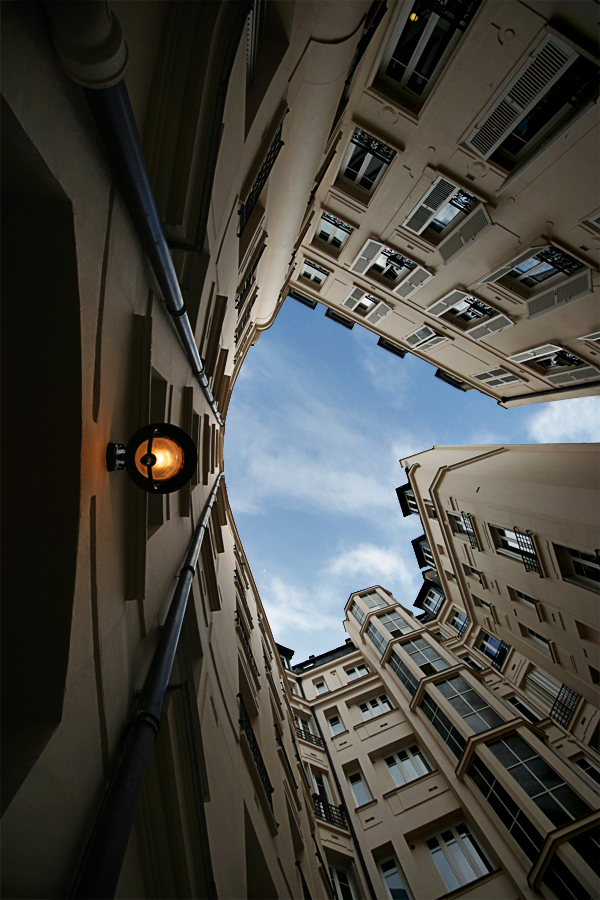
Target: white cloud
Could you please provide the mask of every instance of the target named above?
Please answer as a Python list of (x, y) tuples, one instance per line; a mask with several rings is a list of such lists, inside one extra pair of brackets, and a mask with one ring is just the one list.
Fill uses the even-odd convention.
[(343, 552), (331, 560), (326, 567), (326, 571), (333, 576), (347, 574), (365, 576), (367, 581), (371, 579), (369, 584), (381, 583), (381, 579), (393, 580), (407, 586), (412, 586), (413, 576), (405, 562), (399, 553), (398, 548), (384, 548), (368, 543), (362, 543), (355, 548)]
[(529, 437), (535, 442), (544, 443), (573, 442), (600, 442), (600, 398), (594, 397), (585, 397), (551, 402), (534, 411), (527, 427)]

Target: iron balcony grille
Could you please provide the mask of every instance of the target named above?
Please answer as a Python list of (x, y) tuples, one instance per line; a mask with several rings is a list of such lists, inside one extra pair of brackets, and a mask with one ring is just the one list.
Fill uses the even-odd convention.
[(260, 673), (252, 651), (248, 636), (245, 629), (241, 618), (236, 611), (235, 617), (235, 621), (240, 631), (249, 657), (254, 670), (257, 677), (259, 677)]
[(467, 628), (469, 624), (469, 619), (467, 616), (465, 619), (455, 626), (459, 637), (463, 635)]
[(253, 210), (264, 187), (281, 149), (284, 144), (281, 138), (283, 123), (283, 118), (269, 146), (263, 162), (246, 200), (241, 206), (238, 212), (240, 219), (240, 225), (237, 237), (241, 237)]
[(527, 571), (536, 572), (541, 578), (543, 573), (541, 567), (532, 538), (531, 532), (527, 531), (522, 531), (515, 525), (513, 529), (516, 539), (519, 551), (521, 555), (526, 572)]
[(261, 258), (267, 245), (263, 243), (259, 252), (238, 295), (237, 296), (235, 302), (235, 308), (238, 309), (248, 291), (254, 282), (254, 274), (257, 268)]
[(497, 649), (495, 656), (491, 659), (491, 663), (492, 667), (498, 670), (501, 670), (503, 666), (507, 656), (508, 652), (511, 648), (511, 645), (509, 645), (503, 641), (501, 641)]
[(238, 569), (234, 567), (234, 579), (237, 584), (239, 590), (244, 603), (248, 603), (247, 602), (246, 592), (241, 578)]
[(563, 683), (553, 705), (550, 714), (551, 718), (563, 727), (567, 727), (580, 698), (581, 695), (572, 690)]
[(287, 769), (291, 779), (293, 785), (296, 790), (298, 790), (298, 785), (295, 779), (292, 767), (288, 756), (280, 733), (278, 728), (276, 724), (274, 724), (275, 729), (276, 733), (276, 740), (278, 745), (281, 750), (284, 757)]
[(304, 730), (300, 728), (296, 728), (296, 735), (302, 739), (315, 745), (323, 748), (324, 744), (322, 740), (319, 736), (313, 734), (307, 730)]
[(313, 795), (314, 803), (315, 815), (322, 820), (348, 830), (345, 814), (342, 808), (338, 808), (319, 795)]
[(470, 543), (472, 549), (479, 550), (481, 549), (478, 542), (473, 526), (472, 517), (469, 513), (461, 512), (462, 522), (464, 531)]
[(263, 760), (259, 745), (258, 744), (241, 694), (239, 694), (240, 712), (239, 724), (245, 734), (258, 774), (271, 808), (273, 808), (272, 795), (274, 789), (271, 783)]
[(251, 301), (241, 321), (239, 326), (234, 335), (234, 343), (237, 344), (242, 334), (250, 316), (251, 311), (258, 295), (258, 291), (257, 291)]
[(425, 0), (423, 7), (438, 15), (453, 27), (463, 32), (467, 29), (480, 4), (481, 0)]

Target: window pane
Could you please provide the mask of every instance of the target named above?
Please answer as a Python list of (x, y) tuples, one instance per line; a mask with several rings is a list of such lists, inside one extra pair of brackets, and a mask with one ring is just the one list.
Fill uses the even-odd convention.
[(448, 839), (444, 833), (447, 850), (454, 861), (462, 876), (465, 883), (474, 880), (479, 874), (473, 867), (467, 859), (462, 848), (458, 844), (455, 838), (450, 835)]
[(352, 181), (355, 181), (357, 175), (367, 156), (367, 149), (354, 145), (353, 146), (353, 150), (351, 156), (344, 173), (345, 177)]
[(378, 175), (383, 167), (384, 163), (380, 160), (372, 156), (359, 182), (360, 186), (368, 190), (372, 187)]
[(395, 784), (399, 787), (406, 783), (406, 779), (402, 771), (399, 767), (396, 761), (393, 757), (385, 759)]
[(439, 844), (435, 847), (431, 847), (431, 841), (427, 841), (435, 863), (449, 892), (459, 887), (460, 883), (444, 854)]

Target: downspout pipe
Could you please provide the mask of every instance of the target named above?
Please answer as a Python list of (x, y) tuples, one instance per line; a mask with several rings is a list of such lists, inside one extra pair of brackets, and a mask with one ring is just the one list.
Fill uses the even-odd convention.
[[(129, 724), (121, 753), (107, 790), (79, 869), (70, 897), (79, 900), (111, 900), (115, 894), (149, 760), (160, 726), (161, 715), (192, 583), (203, 539), (223, 473), (219, 473), (216, 479), (191, 542), (178, 578), (178, 582), (160, 636), (135, 712)], [(211, 865), (206, 873), (207, 897), (216, 900), (217, 893)]]
[(116, 175), (126, 204), (149, 260), (167, 308), (199, 385), (220, 426), (224, 425), (208, 381), (185, 306), (156, 203), (124, 77), (127, 60), (127, 51), (118, 21), (105, 2), (94, 0), (85, 3), (71, 2), (49, 2), (47, 7), (52, 19), (52, 38), (66, 73), (81, 86), (112, 168)]
[[(347, 822), (368, 889), (372, 900), (378, 900), (360, 845), (356, 832), (347, 807), (339, 778), (333, 760), (314, 706), (309, 706), (313, 717), (317, 726), (329, 763), (344, 810)], [(302, 679), (298, 678), (302, 695), (306, 700), (302, 684)]]

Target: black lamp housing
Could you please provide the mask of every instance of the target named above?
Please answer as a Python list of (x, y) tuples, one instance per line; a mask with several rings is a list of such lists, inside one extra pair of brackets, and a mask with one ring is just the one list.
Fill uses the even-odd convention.
[[(108, 471), (115, 471), (126, 469), (129, 476), (136, 485), (149, 493), (164, 494), (175, 492), (189, 482), (197, 466), (198, 458), (197, 449), (191, 437), (179, 427), (168, 423), (156, 423), (144, 427), (135, 433), (126, 445), (115, 443), (108, 443), (106, 457)], [(162, 480), (154, 480), (152, 473), (153, 468), (156, 463), (156, 457), (152, 452), (152, 444), (155, 438), (165, 438), (171, 440), (180, 448), (183, 458), (182, 466), (172, 477)], [(140, 459), (141, 464), (146, 467), (147, 475), (142, 474), (138, 468), (135, 459), (137, 451), (144, 442), (148, 442), (147, 453)]]

